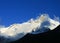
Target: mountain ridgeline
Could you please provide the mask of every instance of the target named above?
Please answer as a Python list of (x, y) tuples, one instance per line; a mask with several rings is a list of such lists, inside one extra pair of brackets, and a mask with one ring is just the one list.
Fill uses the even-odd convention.
[[(47, 43), (52, 42), (56, 42), (54, 41), (58, 42), (60, 39), (60, 22), (54, 19), (52, 19), (47, 15), (45, 14), (38, 17), (39, 18), (33, 19), (33, 18), (29, 20), (26, 22), (13, 24), (7, 27), (2, 27), (0, 30), (0, 43), (27, 43), (32, 42), (30, 43), (35, 43), (38, 42), (36, 43), (43, 42), (41, 43), (45, 42), (49, 42)], [(58, 27), (58, 25), (59, 25), (59, 26)]]

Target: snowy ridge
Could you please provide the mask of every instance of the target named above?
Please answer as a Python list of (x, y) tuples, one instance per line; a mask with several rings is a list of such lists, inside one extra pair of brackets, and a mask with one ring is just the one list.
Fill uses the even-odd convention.
[[(60, 26), (60, 22), (52, 19), (48, 16), (48, 15), (44, 14), (38, 17), (38, 18), (34, 20), (35, 19), (31, 19), (26, 22), (19, 24), (14, 24), (8, 27), (4, 27), (0, 29), (0, 36), (2, 36), (8, 39), (11, 39), (9, 41), (14, 41), (19, 39), (26, 35), (28, 33), (32, 33), (33, 30), (36, 34), (36, 32), (34, 31), (39, 30), (41, 29), (41, 27), (43, 32), (40, 33), (42, 33), (45, 32), (43, 30), (45, 28), (42, 28), (43, 27), (47, 28), (51, 30), (55, 29), (59, 24)], [(12, 39), (13, 39), (14, 40), (12, 40)]]

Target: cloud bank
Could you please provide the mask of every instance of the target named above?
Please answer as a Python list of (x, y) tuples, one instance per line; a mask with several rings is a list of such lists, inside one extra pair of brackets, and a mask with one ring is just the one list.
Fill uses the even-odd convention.
[[(28, 33), (33, 34), (37, 34), (45, 32), (49, 30), (50, 29), (51, 30), (55, 29), (59, 24), (60, 26), (60, 22), (59, 21), (55, 19), (51, 19), (47, 14), (41, 14), (41, 16), (39, 16), (35, 19), (32, 18), (26, 22), (19, 24), (20, 23), (13, 24), (8, 27), (1, 27), (0, 30), (0, 36), (1, 43), (10, 42), (11, 41), (15, 41), (23, 37)], [(2, 37), (4, 37), (4, 40), (1, 38)], [(55, 18), (56, 18), (56, 17), (55, 16)], [(2, 40), (3, 40), (3, 41), (2, 42)]]

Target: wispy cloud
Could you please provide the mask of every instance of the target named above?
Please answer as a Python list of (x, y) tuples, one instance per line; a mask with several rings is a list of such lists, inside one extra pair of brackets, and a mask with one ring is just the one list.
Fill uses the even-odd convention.
[[(19, 24), (16, 23), (16, 24), (12, 24), (12, 25), (10, 25), (9, 27), (2, 27), (0, 28), (0, 36), (2, 36), (5, 37), (6, 39), (11, 39), (9, 41), (14, 41), (14, 40), (18, 40), (19, 38), (21, 38), (26, 35), (27, 33), (32, 33), (33, 30), (36, 33), (35, 31), (39, 29), (40, 30), (42, 28), (42, 31), (40, 31), (40, 33), (43, 33), (44, 31), (43, 30), (44, 28), (41, 27), (44, 27), (50, 29), (51, 30), (55, 29), (60, 24), (59, 20), (56, 19), (52, 19), (47, 14), (43, 14), (37, 18), (38, 18), (34, 19), (33, 18), (27, 21), (29, 21)], [(12, 40), (13, 37), (13, 40)], [(42, 25), (42, 24), (44, 24)], [(56, 17), (55, 17), (56, 18)], [(43, 31), (43, 32), (42, 32)]]

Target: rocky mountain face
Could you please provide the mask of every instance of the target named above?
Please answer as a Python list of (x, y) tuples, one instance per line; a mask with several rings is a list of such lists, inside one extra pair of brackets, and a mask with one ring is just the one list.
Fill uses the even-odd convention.
[(37, 34), (28, 34), (22, 38), (16, 41), (12, 42), (9, 43), (41, 43), (39, 42), (43, 43), (47, 43), (51, 42), (49, 43), (56, 42), (56, 43), (60, 42), (60, 24), (57, 28), (56, 26), (56, 30), (55, 28), (54, 30), (43, 33)]

